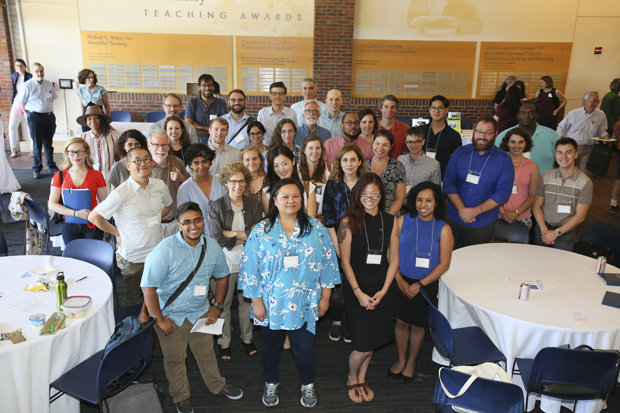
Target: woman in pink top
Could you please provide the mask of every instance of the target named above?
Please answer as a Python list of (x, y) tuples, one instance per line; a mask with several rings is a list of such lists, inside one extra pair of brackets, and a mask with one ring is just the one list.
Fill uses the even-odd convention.
[(524, 152), (530, 152), (533, 146), (531, 138), (525, 129), (518, 127), (508, 131), (500, 144), (500, 148), (507, 151), (512, 160), (515, 171), (512, 193), (507, 203), (500, 207), (500, 217), (511, 224), (518, 220), (526, 225), (529, 230), (532, 226), (532, 214), (531, 209), (535, 196), (535, 192), (540, 176), (540, 172), (537, 164), (524, 156)]

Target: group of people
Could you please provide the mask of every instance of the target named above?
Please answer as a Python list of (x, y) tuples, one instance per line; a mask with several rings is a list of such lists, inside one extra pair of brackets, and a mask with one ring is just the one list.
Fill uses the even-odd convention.
[[(239, 400), (244, 393), (220, 376), (217, 361), (232, 361), (231, 306), (237, 294), (241, 339), (248, 355), (261, 357), (265, 383), (262, 401), (267, 406), (278, 405), (279, 367), (282, 348), (291, 348), (298, 371), (303, 407), (317, 404), (315, 339), (317, 318), (327, 314), (331, 321), (330, 339), (352, 341), (346, 392), (354, 403), (370, 402), (375, 396), (365, 379), (374, 350), (395, 339), (399, 354), (386, 376), (406, 383), (412, 380), (426, 323), (427, 303), (419, 292), (423, 288), (436, 306), (439, 277), (448, 270), (453, 249), (490, 241), (497, 220), (534, 230), (536, 244), (570, 250), (577, 225), (584, 220), (592, 198), (592, 181), (576, 166), (586, 134), (578, 117), (569, 115), (559, 126), (575, 136), (562, 139), (555, 131), (538, 123), (539, 106), (529, 99), (518, 103), (517, 124), (498, 135), (498, 122), (492, 117), (482, 117), (474, 126), (472, 144), (463, 146), (460, 134), (445, 123), (450, 101), (437, 94), (429, 101), (430, 124), (412, 128), (396, 120), (400, 101), (388, 94), (380, 100), (380, 120), (371, 107), (351, 114), (341, 111), (342, 97), (338, 90), (329, 90), (324, 103), (317, 100), (318, 88), (313, 78), (302, 81), (303, 100), (285, 108), (287, 88), (281, 81), (270, 85), (271, 106), (260, 110), (256, 119), (245, 111), (245, 93), (239, 89), (229, 92), (228, 102), (213, 95), (215, 79), (206, 73), (198, 79), (200, 95), (189, 100), (182, 120), (182, 99), (172, 92), (162, 99), (166, 118), (152, 126), (147, 138), (135, 129), (118, 134), (112, 129), (105, 89), (97, 89), (95, 73), (87, 69), (79, 73), (87, 88), (80, 93), (84, 110), (77, 122), (89, 129), (66, 143), (61, 171), (56, 170), (47, 136), (54, 114), (46, 111), (56, 95), (46, 82), (41, 64), (34, 64), (34, 82), (23, 83), (16, 99), (27, 114), (34, 142), (35, 178), (41, 171), (41, 144), (46, 148), (47, 165), (54, 173), (48, 208), (70, 218), (61, 224), (63, 239), (116, 237), (118, 263), (124, 282), (123, 307), (146, 302), (161, 344), (170, 391), (179, 412), (192, 412), (185, 362), (187, 345), (192, 349), (207, 388), (213, 393)], [(211, 335), (189, 333), (196, 322), (204, 317), (207, 325), (225, 319), (217, 357)], [(88, 189), (91, 208), (72, 207), (72, 193)], [(333, 288), (343, 289), (345, 326), (341, 309), (329, 309)], [(587, 93), (582, 111), (593, 114), (599, 99), (595, 91)], [(260, 349), (253, 342), (253, 325), (260, 326)], [(177, 288), (189, 277), (189, 283), (182, 291)]]

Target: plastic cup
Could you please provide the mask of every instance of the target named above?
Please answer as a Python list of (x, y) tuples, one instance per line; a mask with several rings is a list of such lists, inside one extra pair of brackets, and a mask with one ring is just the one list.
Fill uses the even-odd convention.
[(586, 314), (582, 312), (574, 312), (574, 321), (577, 326), (583, 326), (588, 317), (587, 314)]

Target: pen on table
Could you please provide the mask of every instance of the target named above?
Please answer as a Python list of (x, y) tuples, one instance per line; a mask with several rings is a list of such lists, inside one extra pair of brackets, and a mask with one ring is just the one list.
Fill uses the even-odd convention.
[(75, 281), (76, 283), (84, 280), (88, 277), (86, 276), (84, 277), (83, 277)]

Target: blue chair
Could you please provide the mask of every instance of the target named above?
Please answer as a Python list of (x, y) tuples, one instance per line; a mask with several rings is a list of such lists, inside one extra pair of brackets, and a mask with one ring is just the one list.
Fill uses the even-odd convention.
[(511, 224), (502, 219), (499, 219), (495, 221), (492, 239), (515, 243), (530, 244), (529, 231), (526, 225), (519, 221), (515, 221)]
[(182, 119), (186, 118), (185, 117), (185, 111), (182, 111), (179, 113), (179, 117)]
[(469, 130), (473, 129), (473, 125), (471, 120), (469, 117), (461, 115), (461, 129)]
[(407, 126), (411, 126), (411, 120), (409, 118), (401, 116), (396, 116), (396, 119), (401, 122), (407, 125)]
[(481, 413), (524, 413), (523, 393), (520, 387), (514, 384), (480, 378), (475, 379), (465, 393), (460, 396), (452, 398), (447, 395), (446, 390), (453, 396), (457, 395), (471, 375), (446, 368), (440, 368), (433, 400), (436, 412), (445, 413), (455, 411), (452, 406), (468, 409)]
[(148, 123), (155, 123), (165, 118), (165, 113), (163, 112), (150, 112), (146, 114), (145, 122)]
[(426, 291), (420, 288), (420, 292), (428, 304), (428, 326), (430, 334), (436, 349), (441, 355), (449, 360), (450, 366), (457, 365), (475, 365), (487, 362), (498, 362), (503, 361), (506, 367), (506, 359), (502, 352), (498, 349), (483, 331), (478, 326), (452, 329), (447, 319), (431, 302)]
[(130, 122), (132, 121), (132, 117), (130, 112), (128, 111), (112, 111), (111, 110), (110, 115), (115, 122)]
[(128, 316), (133, 317), (138, 317), (141, 311), (143, 304), (138, 304), (136, 305), (127, 307), (123, 307), (115, 308), (114, 310), (115, 322), (117, 323), (123, 320)]
[(103, 270), (109, 277), (112, 283), (114, 295), (117, 305), (120, 304), (117, 295), (114, 259), (114, 249), (110, 243), (99, 240), (89, 239), (76, 239), (67, 244), (63, 252), (62, 256), (79, 260), (92, 264)]
[[(616, 255), (616, 257), (620, 257), (620, 227), (618, 226), (602, 222), (595, 222), (586, 227), (579, 240), (606, 247), (612, 250)], [(612, 261), (608, 264), (615, 265)]]
[[(531, 392), (557, 398), (574, 400), (574, 411), (578, 400), (593, 400), (598, 398), (605, 399), (613, 392), (620, 364), (619, 353), (615, 351), (605, 352), (588, 350), (548, 347), (540, 350), (534, 359), (516, 358), (515, 363), (522, 378), (526, 392), (526, 406)], [(513, 374), (517, 373), (513, 364)]]
[(0, 229), (0, 256), (8, 256), (8, 247), (5, 236), (4, 235), (2, 231)]
[[(61, 235), (60, 224), (56, 224), (49, 220), (48, 216), (46, 212), (42, 207), (32, 200), (24, 197), (24, 204), (28, 207), (29, 211), (29, 219), (37, 223), (42, 225), (44, 229), (40, 233), (46, 236), (46, 255), (49, 255), (49, 241), (50, 237)], [(33, 229), (37, 230), (36, 225)]]
[(99, 351), (67, 372), (50, 384), (50, 391), (52, 387), (59, 391), (50, 397), (50, 404), (65, 394), (90, 403), (98, 405), (102, 413), (104, 404), (109, 412), (106, 400), (121, 392), (140, 376), (150, 364), (153, 378), (153, 384), (157, 392), (158, 389), (151, 361), (152, 352), (151, 333), (155, 320), (151, 318), (144, 328), (132, 337), (119, 344), (104, 355), (104, 350)]

